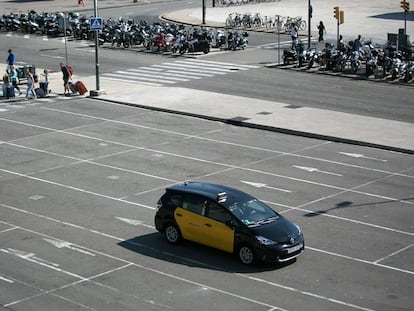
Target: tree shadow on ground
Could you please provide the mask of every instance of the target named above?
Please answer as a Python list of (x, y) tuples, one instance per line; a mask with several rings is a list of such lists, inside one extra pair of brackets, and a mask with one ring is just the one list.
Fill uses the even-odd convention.
[[(387, 13), (376, 15), (370, 16), (370, 18), (388, 19), (391, 20), (399, 20), (404, 21), (405, 17), (404, 16), (404, 12), (400, 11), (402, 12), (397, 12)], [(410, 14), (406, 14), (407, 21), (414, 21), (414, 12), (410, 12)]]
[(377, 202), (368, 203), (354, 204), (353, 202), (349, 201), (344, 201), (337, 203), (334, 207), (323, 210), (313, 211), (304, 214), (305, 217), (313, 217), (322, 215), (328, 213), (333, 210), (344, 208), (354, 207), (358, 207), (376, 205), (392, 203), (404, 201), (410, 201), (414, 200), (414, 198), (411, 197), (407, 198), (390, 200), (386, 200)]

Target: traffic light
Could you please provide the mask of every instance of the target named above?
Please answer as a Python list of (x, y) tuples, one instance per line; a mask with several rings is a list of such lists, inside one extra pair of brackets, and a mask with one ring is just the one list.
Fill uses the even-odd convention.
[(401, 1), (401, 9), (402, 7), (405, 13), (409, 13), (410, 9), (410, 4), (408, 0), (405, 0)]
[(339, 24), (343, 24), (344, 22), (344, 11), (340, 11), (339, 20)]
[[(335, 8), (334, 6), (334, 18), (338, 20), (339, 20), (340, 17), (339, 8), (337, 5)], [(407, 0), (403, 0), (405, 4), (405, 2)], [(401, 3), (403, 3), (402, 1)]]

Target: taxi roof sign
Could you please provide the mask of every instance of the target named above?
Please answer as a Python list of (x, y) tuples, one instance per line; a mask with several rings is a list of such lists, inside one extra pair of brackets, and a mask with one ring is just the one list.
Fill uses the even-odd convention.
[(90, 18), (90, 30), (93, 31), (98, 31), (103, 29), (103, 19), (101, 17), (98, 17), (94, 18)]

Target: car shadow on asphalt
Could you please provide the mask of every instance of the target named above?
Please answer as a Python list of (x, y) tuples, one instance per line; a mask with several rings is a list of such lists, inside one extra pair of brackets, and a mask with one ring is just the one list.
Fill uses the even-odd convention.
[(121, 247), (140, 254), (168, 262), (185, 265), (190, 267), (194, 267), (214, 270), (233, 273), (253, 273), (277, 270), (292, 264), (295, 260), (291, 262), (282, 264), (276, 264), (260, 263), (250, 266), (244, 265), (238, 261), (237, 257), (231, 254), (218, 250), (188, 241), (182, 241), (177, 245), (170, 244), (165, 240), (161, 234), (157, 232), (132, 238), (118, 243)]

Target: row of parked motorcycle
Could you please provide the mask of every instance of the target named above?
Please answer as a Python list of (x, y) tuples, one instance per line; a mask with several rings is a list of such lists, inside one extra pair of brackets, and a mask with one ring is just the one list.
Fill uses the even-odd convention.
[[(104, 22), (102, 31), (98, 32), (100, 45), (109, 44), (113, 46), (127, 48), (141, 46), (148, 50), (152, 51), (178, 53), (182, 54), (187, 53), (201, 52), (206, 54), (210, 52), (211, 47), (230, 50), (245, 49), (248, 44), (248, 32), (236, 30), (227, 31), (223, 29), (213, 30), (208, 28), (188, 27), (181, 25), (162, 23), (149, 24), (144, 21), (124, 20), (120, 17), (117, 21), (110, 18)], [(62, 13), (37, 13), (34, 9), (27, 13), (3, 15), (0, 19), (0, 30), (11, 31), (19, 31), (24, 33), (39, 34), (50, 36), (71, 36), (76, 39), (94, 40), (97, 31), (90, 31), (90, 18), (75, 12), (71, 12), (66, 15)]]
[(187, 27), (182, 25), (163, 23), (154, 23), (150, 25), (143, 21), (136, 23), (132, 21), (125, 22), (123, 21), (114, 22), (109, 20), (106, 24), (103, 30), (99, 34), (99, 43), (102, 45), (106, 43), (120, 47), (128, 48), (132, 46), (137, 46), (141, 45), (147, 49), (153, 51), (178, 53), (182, 54), (187, 53), (202, 52), (206, 54), (210, 52), (211, 47), (230, 50), (245, 49), (248, 43), (248, 33), (236, 30), (228, 31), (221, 29), (214, 30), (206, 27)]
[(391, 80), (402, 79), (406, 82), (412, 81), (414, 72), (414, 53), (411, 47), (399, 51), (394, 45), (388, 45), (381, 47), (376, 47), (370, 42), (365, 42), (362, 48), (355, 49), (352, 42), (335, 47), (332, 43), (326, 43), (324, 49), (319, 49), (313, 46), (309, 49), (305, 49), (303, 42), (299, 42), (297, 46), (293, 49), (288, 49), (284, 50), (282, 58), (285, 65), (295, 63), (299, 67), (309, 69), (318, 66), (322, 70), (329, 70), (337, 72), (342, 72), (365, 75), (368, 78), (373, 76), (384, 78), (389, 77)]

